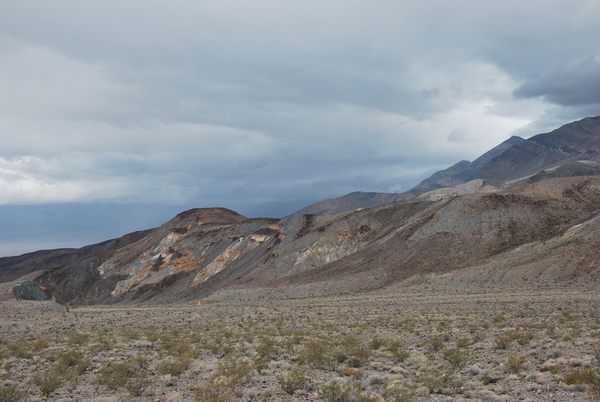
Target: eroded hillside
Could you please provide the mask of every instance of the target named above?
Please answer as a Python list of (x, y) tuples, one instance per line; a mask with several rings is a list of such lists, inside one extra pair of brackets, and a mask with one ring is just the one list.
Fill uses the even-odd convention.
[[(403, 283), (406, 287), (441, 278), (457, 287), (473, 283), (483, 287), (492, 282), (509, 286), (522, 285), (524, 273), (503, 282), (497, 278), (507, 273), (497, 273), (486, 282), (483, 271), (476, 277), (464, 276), (464, 285), (458, 278), (466, 272), (485, 269), (489, 275), (511, 262), (510, 272), (521, 267), (525, 269), (536, 261), (537, 275), (527, 279), (526, 286), (550, 286), (581, 281), (591, 284), (596, 280), (599, 238), (600, 177), (584, 177), (549, 179), (516, 189), (489, 193), (467, 194), (439, 200), (392, 205), (333, 216), (307, 215), (282, 219), (248, 219), (232, 211), (220, 208), (191, 210), (183, 213), (161, 227), (142, 235), (110, 243), (94, 253), (67, 267), (48, 270), (35, 280), (58, 302), (80, 304), (126, 302), (192, 302), (209, 298), (254, 299), (264, 297), (300, 297), (381, 289)], [(573, 250), (571, 258), (565, 258), (566, 249)]]

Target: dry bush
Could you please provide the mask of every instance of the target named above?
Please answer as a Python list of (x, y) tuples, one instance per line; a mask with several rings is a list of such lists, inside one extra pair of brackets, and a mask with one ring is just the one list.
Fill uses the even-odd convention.
[(26, 390), (20, 389), (14, 384), (9, 384), (11, 385), (0, 386), (0, 402), (19, 402), (26, 401), (28, 397), (28, 393)]
[(345, 381), (347, 382), (337, 381), (330, 382), (322, 385), (319, 390), (319, 396), (327, 402), (360, 402), (360, 396), (362, 389), (361, 383), (355, 380)]
[(517, 374), (521, 372), (525, 367), (526, 358), (522, 356), (510, 355), (505, 364), (505, 369), (506, 367), (507, 372)]
[(39, 387), (41, 393), (46, 397), (47, 397), (51, 394), (56, 390), (62, 386), (63, 382), (62, 378), (58, 372), (52, 371), (47, 371), (47, 372), (34, 376), (32, 379), (33, 384)]
[(296, 391), (300, 389), (306, 384), (308, 380), (307, 373), (306, 369), (300, 366), (296, 366), (291, 372), (283, 374), (278, 375), (277, 378), (283, 391), (292, 396)]
[(166, 374), (178, 377), (187, 369), (189, 365), (189, 361), (186, 357), (182, 357), (174, 358), (170, 356), (160, 362), (157, 368), (160, 374)]
[(127, 382), (132, 378), (135, 377), (136, 371), (135, 367), (129, 363), (109, 363), (100, 370), (97, 380), (99, 384), (103, 385), (112, 390), (124, 387)]

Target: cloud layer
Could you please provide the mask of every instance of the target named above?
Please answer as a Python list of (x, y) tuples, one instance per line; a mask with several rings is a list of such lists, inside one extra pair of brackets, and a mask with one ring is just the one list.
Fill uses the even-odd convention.
[(600, 113), (600, 1), (547, 0), (487, 2), (461, 0), (445, 1), (309, 1), (293, 3), (267, 0), (206, 2), (184, 1), (7, 1), (0, 0), (0, 203), (96, 202), (151, 203), (238, 206), (286, 202), (307, 203), (356, 191), (405, 191), (426, 175), (462, 159), (472, 159), (514, 134), (527, 136), (547, 131), (567, 122)]

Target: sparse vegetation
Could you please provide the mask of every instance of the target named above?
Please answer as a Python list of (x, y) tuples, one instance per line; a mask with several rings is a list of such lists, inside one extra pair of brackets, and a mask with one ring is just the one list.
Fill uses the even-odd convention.
[[(191, 395), (198, 401), (216, 402), (267, 401), (336, 401), (381, 402), (430, 401), (439, 393), (448, 397), (487, 400), (501, 400), (498, 390), (515, 389), (530, 400), (556, 399), (568, 401), (574, 393), (582, 401), (598, 394), (600, 387), (600, 347), (597, 342), (600, 326), (594, 295), (578, 293), (578, 303), (564, 295), (530, 296), (526, 307), (522, 299), (529, 296), (467, 295), (470, 301), (438, 306), (436, 296), (407, 298), (371, 299), (367, 296), (352, 300), (331, 298), (323, 306), (300, 301), (214, 307), (155, 307), (137, 310), (108, 307), (78, 308), (76, 315), (57, 315), (54, 319), (71, 329), (66, 333), (52, 327), (52, 316), (46, 327), (34, 332), (26, 316), (15, 328), (12, 318), (0, 341), (0, 385), (0, 401), (24, 401), (31, 393), (55, 401), (74, 395), (87, 395), (90, 399), (111, 396), (120, 400), (154, 398), (159, 395)], [(503, 312), (495, 311), (494, 298), (502, 299)], [(556, 299), (562, 297), (563, 311), (556, 308)], [(563, 342), (564, 337), (572, 338), (568, 348)], [(30, 319), (41, 322), (35, 313)]]

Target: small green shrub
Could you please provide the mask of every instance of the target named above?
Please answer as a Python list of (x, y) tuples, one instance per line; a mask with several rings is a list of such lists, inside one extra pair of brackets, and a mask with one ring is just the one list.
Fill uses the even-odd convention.
[(30, 359), (34, 356), (30, 353), (28, 349), (18, 344), (9, 344), (7, 348), (8, 348), (9, 353), (15, 357), (23, 359)]
[(69, 369), (73, 368), (77, 375), (83, 374), (89, 365), (89, 361), (84, 358), (84, 354), (81, 352), (72, 350), (74, 351), (69, 351), (63, 354), (58, 357), (58, 364), (56, 368), (57, 372), (63, 375), (66, 374)]
[(583, 370), (575, 370), (567, 374), (563, 377), (563, 381), (568, 385), (577, 384), (583, 384), (600, 385), (600, 377), (597, 371), (592, 368), (588, 368)]
[(404, 343), (401, 341), (395, 341), (389, 344), (388, 349), (393, 356), (398, 362), (402, 362), (406, 360), (410, 356), (410, 352), (404, 349)]
[(319, 390), (320, 397), (326, 401), (331, 402), (352, 402), (359, 401), (360, 394), (362, 390), (361, 383), (355, 380), (345, 382), (337, 381), (324, 384)]
[(457, 349), (449, 349), (444, 352), (443, 357), (451, 366), (455, 370), (461, 369), (467, 364), (469, 356), (468, 355), (468, 351), (461, 351)]
[(67, 344), (74, 345), (83, 345), (89, 342), (90, 336), (86, 334), (76, 333), (72, 333), (69, 337), (67, 341)]
[(18, 402), (25, 401), (28, 397), (28, 392), (24, 390), (20, 389), (15, 385), (11, 384), (12, 385), (0, 386), (0, 402)]
[(128, 363), (110, 363), (102, 368), (97, 379), (97, 383), (107, 386), (109, 389), (114, 390), (124, 387), (127, 382), (128, 381), (135, 376), (136, 370), (132, 364)]
[(200, 402), (225, 402), (230, 401), (233, 397), (233, 392), (231, 387), (226, 383), (221, 382), (217, 379), (212, 379), (205, 385), (190, 387), (196, 396), (196, 400)]
[(146, 377), (146, 375), (141, 374), (127, 380), (125, 384), (125, 389), (133, 396), (140, 396), (148, 389), (152, 382)]
[(506, 370), (510, 373), (518, 374), (520, 372), (524, 369), (525, 365), (525, 357), (522, 356), (510, 355), (505, 364)]
[(308, 380), (306, 370), (298, 365), (290, 372), (286, 374), (281, 374), (277, 376), (277, 378), (283, 391), (292, 396), (296, 391), (300, 389), (305, 385)]
[(494, 340), (497, 349), (501, 349), (503, 350), (507, 349), (512, 342), (514, 340), (509, 336), (508, 336), (504, 334), (502, 335), (497, 335)]
[(42, 374), (38, 374), (32, 378), (32, 382), (39, 387), (41, 393), (46, 397), (53, 393), (54, 391), (62, 386), (63, 382), (62, 378), (57, 372), (53, 371), (49, 371)]
[(471, 340), (472, 339), (464, 337), (466, 338), (460, 338), (455, 341), (456, 346), (459, 348), (465, 348), (471, 345)]
[(428, 348), (431, 352), (435, 352), (439, 351), (443, 348), (445, 344), (445, 340), (444, 337), (440, 336), (433, 336), (426, 341), (426, 344)]
[(369, 344), (369, 347), (374, 350), (377, 350), (386, 345), (387, 341), (377, 336), (374, 336)]
[(307, 364), (317, 368), (333, 370), (336, 366), (334, 357), (330, 353), (330, 346), (325, 342), (318, 340), (311, 340), (304, 344), (299, 357), (301, 364)]
[(262, 336), (259, 343), (255, 348), (256, 352), (263, 358), (269, 358), (276, 354), (277, 350), (275, 341), (270, 337)]
[(219, 364), (217, 371), (215, 375), (225, 377), (232, 385), (243, 384), (249, 381), (251, 377), (252, 369), (253, 371), (252, 362), (249, 360), (239, 360), (227, 359)]
[(189, 361), (187, 358), (181, 357), (178, 358), (168, 357), (159, 364), (157, 368), (160, 374), (168, 374), (177, 377), (181, 375), (189, 366)]
[(399, 383), (395, 383), (387, 386), (386, 392), (391, 402), (409, 402), (414, 400), (413, 394), (410, 388), (409, 388), (403, 384)]

